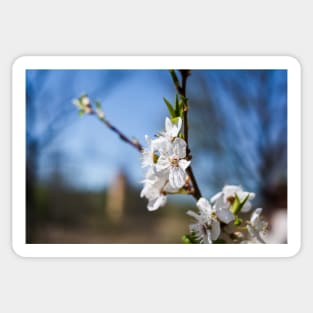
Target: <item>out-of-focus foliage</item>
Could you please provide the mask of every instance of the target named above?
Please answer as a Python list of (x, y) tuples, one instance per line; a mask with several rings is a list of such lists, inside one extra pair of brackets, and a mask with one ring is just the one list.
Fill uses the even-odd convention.
[(220, 71), (193, 71), (189, 86), (191, 133), (190, 142), (194, 157), (193, 162), (196, 174), (200, 176), (201, 180), (212, 193), (219, 189), (225, 184), (238, 184), (257, 193), (256, 203), (270, 209), (287, 208), (287, 72), (272, 70), (242, 70)]

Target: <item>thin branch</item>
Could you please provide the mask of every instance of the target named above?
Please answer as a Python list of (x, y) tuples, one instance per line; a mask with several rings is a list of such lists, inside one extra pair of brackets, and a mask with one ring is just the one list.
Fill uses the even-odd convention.
[(182, 98), (183, 102), (183, 111), (184, 131), (184, 138), (187, 144), (187, 157), (190, 153), (190, 151), (188, 141), (188, 132), (189, 128), (188, 119), (188, 100), (186, 97), (186, 88), (187, 80), (190, 74), (190, 71), (188, 70), (180, 70), (180, 71), (182, 78), (182, 83), (181, 92), (180, 94)]
[(132, 146), (140, 152), (142, 153), (144, 149), (143, 150), (143, 146), (136, 140), (133, 140), (129, 138), (123, 133), (113, 125), (102, 115), (101, 116), (90, 106), (88, 106), (88, 111), (87, 113), (92, 115), (96, 115), (99, 119), (102, 122), (110, 129), (120, 137), (120, 139)]
[[(181, 78), (182, 76), (182, 81), (181, 86), (174, 70), (170, 70), (170, 73), (177, 92), (180, 96), (180, 97), (183, 102), (183, 118), (184, 138), (186, 142), (187, 146), (186, 149), (187, 159), (191, 159), (193, 157), (191, 157), (189, 145), (188, 140), (188, 132), (189, 128), (188, 121), (188, 100), (186, 96), (186, 92), (187, 80), (190, 75), (191, 71), (189, 70), (180, 70)], [(193, 194), (194, 198), (197, 200), (202, 197), (201, 192), (198, 185), (191, 166), (189, 166), (186, 170), (186, 171), (189, 176), (191, 180), (194, 191)]]

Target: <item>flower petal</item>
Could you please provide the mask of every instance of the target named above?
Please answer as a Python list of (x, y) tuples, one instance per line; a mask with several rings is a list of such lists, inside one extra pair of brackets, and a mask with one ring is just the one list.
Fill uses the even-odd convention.
[(181, 169), (185, 171), (186, 169), (187, 168), (188, 168), (191, 162), (192, 161), (188, 161), (184, 159), (180, 159), (178, 164)]
[(163, 189), (165, 192), (174, 193), (179, 191), (179, 188), (176, 188), (172, 187), (170, 183), (166, 183), (166, 184)]
[(164, 206), (167, 200), (166, 196), (164, 195), (160, 195), (159, 197), (149, 200), (147, 208), (150, 211), (154, 211), (158, 209), (160, 208), (158, 207)]
[(166, 117), (165, 122), (165, 129), (166, 133), (170, 133), (172, 131), (173, 125), (171, 121), (168, 117)]
[(200, 221), (200, 216), (196, 213), (193, 211), (189, 210), (185, 213), (188, 215), (194, 218), (198, 221)]
[(197, 201), (197, 204), (198, 208), (202, 211), (211, 212), (212, 210), (212, 208), (210, 204), (206, 198), (202, 197)]
[(212, 220), (211, 229), (211, 236), (212, 240), (214, 240), (218, 239), (219, 236), (221, 231), (220, 228), (220, 223), (217, 221), (216, 220)]
[(216, 212), (219, 219), (221, 221), (227, 224), (234, 220), (234, 216), (232, 212), (231, 212), (227, 209), (220, 207), (218, 208), (216, 208)]
[(218, 193), (211, 197), (210, 201), (213, 203), (217, 201), (219, 198), (223, 197), (223, 192), (218, 192)]
[(186, 145), (187, 147), (185, 140), (184, 140), (180, 138), (176, 138), (173, 143), (173, 152), (175, 155), (177, 157), (181, 159), (186, 157)]
[(175, 188), (181, 188), (185, 183), (185, 179), (186, 173), (179, 167), (171, 167), (169, 173), (169, 181), (172, 187)]
[(168, 169), (170, 167), (170, 163), (168, 158), (165, 156), (160, 156), (155, 166), (156, 171), (162, 171)]
[(207, 231), (206, 236), (203, 236), (203, 241), (201, 241), (205, 244), (212, 244), (212, 236), (211, 231)]
[(252, 205), (250, 201), (247, 201), (243, 206), (241, 210), (241, 212), (245, 213), (249, 212), (252, 208)]

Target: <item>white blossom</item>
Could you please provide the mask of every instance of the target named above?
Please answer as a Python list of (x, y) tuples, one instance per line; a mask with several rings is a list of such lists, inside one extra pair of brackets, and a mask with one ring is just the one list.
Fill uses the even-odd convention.
[(218, 193), (211, 198), (211, 202), (215, 204), (217, 207), (230, 208), (236, 194), (240, 200), (241, 201), (243, 201), (248, 195), (248, 199), (243, 206), (241, 210), (241, 212), (245, 213), (250, 211), (252, 207), (250, 200), (253, 200), (255, 196), (255, 193), (243, 191), (242, 187), (241, 186), (231, 185), (225, 185), (222, 191)]
[(191, 232), (195, 235), (196, 239), (200, 241), (200, 243), (206, 243), (210, 244), (219, 237), (220, 233), (220, 222), (218, 221), (216, 212), (211, 206), (209, 202), (204, 198), (200, 198), (197, 203), (199, 210), (198, 214), (193, 211), (187, 211), (188, 215), (196, 219), (197, 222), (190, 225), (189, 227)]
[(181, 118), (177, 118), (177, 123), (173, 123), (170, 118), (166, 118), (165, 123), (165, 131), (161, 132), (157, 138), (153, 139), (146, 135), (145, 137), (147, 145), (142, 152), (141, 163), (142, 167), (146, 169), (145, 179), (143, 181), (144, 185), (140, 196), (148, 198), (148, 210), (155, 210), (166, 204), (166, 197), (167, 193), (176, 193), (184, 186), (186, 177), (186, 170), (190, 163), (191, 162), (186, 160), (186, 142), (182, 139), (178, 137), (182, 124)]
[(159, 209), (159, 207), (163, 206), (166, 204), (167, 198), (165, 194), (162, 190), (164, 186), (167, 182), (157, 176), (152, 172), (148, 170), (146, 177), (144, 181), (144, 186), (141, 192), (140, 196), (148, 199), (148, 204), (147, 208), (149, 211), (153, 211)]
[(181, 188), (185, 183), (186, 173), (186, 169), (190, 165), (190, 161), (185, 160), (186, 154), (186, 143), (183, 139), (179, 138), (175, 138), (174, 142), (167, 145), (167, 149), (164, 149), (157, 162), (156, 167), (156, 171), (165, 173), (163, 174), (168, 176), (170, 185), (174, 188)]
[(166, 177), (159, 175), (151, 168), (147, 172), (144, 181), (143, 179), (144, 186), (141, 192), (140, 196), (148, 199), (148, 203), (147, 208), (150, 211), (154, 211), (165, 205), (167, 201), (166, 193), (174, 193), (178, 191), (178, 190), (171, 187)]
[(142, 161), (142, 167), (145, 168), (143, 167), (153, 166), (154, 164), (154, 158), (155, 152), (153, 147), (152, 142), (148, 135), (146, 135), (145, 138), (147, 143), (147, 147), (143, 150), (141, 161)]
[(252, 240), (256, 240), (262, 243), (265, 243), (261, 235), (265, 233), (268, 226), (268, 223), (263, 219), (262, 212), (262, 208), (256, 208), (251, 215), (250, 220), (247, 224), (247, 228)]
[(170, 118), (166, 117), (165, 122), (165, 131), (160, 133), (162, 134), (161, 135), (168, 139), (170, 141), (171, 141), (178, 136), (179, 133), (182, 125), (182, 119), (179, 117), (177, 121), (177, 123), (173, 123)]

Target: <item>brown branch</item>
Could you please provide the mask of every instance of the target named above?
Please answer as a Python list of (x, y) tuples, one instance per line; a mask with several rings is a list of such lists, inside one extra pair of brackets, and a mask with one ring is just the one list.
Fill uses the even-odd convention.
[(129, 138), (123, 133), (113, 125), (102, 115), (101, 116), (90, 106), (88, 107), (88, 111), (87, 113), (92, 115), (96, 115), (99, 119), (102, 122), (111, 130), (119, 136), (121, 140), (122, 140), (132, 146), (140, 152), (142, 153), (144, 149), (143, 150), (143, 146), (136, 140), (136, 141)]
[[(188, 119), (188, 100), (186, 96), (186, 92), (187, 80), (191, 73), (191, 71), (189, 70), (181, 70), (179, 71), (182, 79), (181, 86), (174, 70), (170, 70), (170, 73), (177, 92), (183, 102), (183, 118), (184, 138), (186, 142), (187, 145), (186, 150), (186, 158), (190, 160), (192, 157), (190, 153), (190, 150), (188, 140), (188, 132), (189, 128)], [(191, 166), (189, 166), (186, 170), (186, 171), (190, 178), (194, 190), (193, 195), (196, 200), (197, 200), (202, 197), (201, 192), (198, 185)]]

